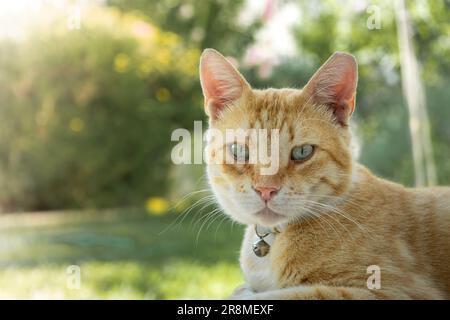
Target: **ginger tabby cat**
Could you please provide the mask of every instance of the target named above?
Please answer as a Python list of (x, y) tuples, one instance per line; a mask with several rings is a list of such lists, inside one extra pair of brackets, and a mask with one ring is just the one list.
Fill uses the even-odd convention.
[[(207, 169), (210, 185), (221, 207), (233, 219), (248, 226), (243, 241), (240, 260), (246, 283), (232, 294), (231, 299), (450, 299), (450, 188), (408, 188), (376, 177), (367, 169), (352, 159), (349, 120), (354, 110), (357, 81), (357, 66), (355, 58), (350, 54), (338, 52), (332, 55), (313, 76), (303, 89), (252, 89), (240, 73), (219, 53), (212, 49), (206, 49), (200, 58), (200, 78), (211, 129), (224, 133), (229, 129), (279, 129), (279, 137), (278, 158), (278, 170), (270, 175), (262, 175), (260, 169), (268, 164), (248, 163), (249, 155), (256, 143), (251, 135), (246, 137), (245, 143), (236, 142), (229, 144), (209, 142), (206, 154), (209, 159)], [(271, 247), (266, 255), (257, 256), (252, 245), (261, 238), (255, 233), (255, 224), (259, 229), (258, 234), (270, 233), (262, 239)], [(369, 265), (379, 268), (379, 288), (369, 288), (367, 279), (372, 275), (368, 271)], [(225, 159), (217, 160), (217, 154), (224, 154)]]

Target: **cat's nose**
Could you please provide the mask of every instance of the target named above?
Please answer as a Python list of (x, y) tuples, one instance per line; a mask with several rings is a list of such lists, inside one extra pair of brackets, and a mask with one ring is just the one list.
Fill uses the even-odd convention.
[(254, 189), (260, 196), (263, 200), (267, 202), (269, 201), (278, 193), (279, 189), (278, 187), (270, 187), (264, 186), (262, 187), (254, 187)]

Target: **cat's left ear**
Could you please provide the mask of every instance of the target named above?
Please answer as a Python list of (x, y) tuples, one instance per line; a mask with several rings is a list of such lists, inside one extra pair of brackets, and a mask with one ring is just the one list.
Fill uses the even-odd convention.
[(358, 77), (357, 64), (356, 60), (353, 55), (341, 52), (335, 52), (322, 66), (313, 76), (306, 85), (303, 90), (307, 97), (316, 104), (328, 106), (333, 112), (338, 122), (343, 125), (347, 125), (355, 107), (355, 102), (357, 82)]
[(239, 99), (243, 94), (245, 90), (249, 90), (250, 86), (244, 78), (226, 58), (214, 49), (205, 49), (200, 58), (200, 77), (201, 85), (205, 100), (205, 111), (212, 119), (216, 119), (225, 106)]

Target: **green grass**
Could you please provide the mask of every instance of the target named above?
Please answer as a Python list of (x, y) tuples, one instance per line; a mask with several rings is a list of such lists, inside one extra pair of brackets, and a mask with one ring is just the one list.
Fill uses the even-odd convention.
[[(226, 221), (219, 225), (221, 219), (208, 226), (206, 223), (199, 234), (202, 220), (187, 217), (183, 223), (169, 226), (177, 217), (176, 213), (159, 216), (151, 216), (140, 210), (124, 209), (105, 212), (84, 212), (14, 215), (0, 216), (0, 298), (47, 299), (194, 299), (225, 298), (242, 280), (238, 264), (238, 253), (243, 229)], [(72, 276), (67, 274), (67, 268), (72, 265), (80, 266), (81, 273), (80, 289), (71, 289), (68, 285)]]

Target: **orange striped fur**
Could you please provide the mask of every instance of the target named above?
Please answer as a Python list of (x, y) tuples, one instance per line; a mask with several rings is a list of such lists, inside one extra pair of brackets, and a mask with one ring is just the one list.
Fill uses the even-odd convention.
[[(232, 299), (450, 299), (450, 188), (443, 187), (412, 189), (376, 177), (367, 169), (354, 161), (351, 152), (351, 135), (347, 123), (354, 108), (357, 72), (353, 56), (342, 53), (336, 54), (326, 63), (303, 89), (276, 89), (254, 90), (237, 71), (218, 52), (208, 49), (202, 56), (200, 71), (206, 111), (210, 116), (210, 126), (225, 133), (226, 129), (280, 129), (279, 169), (275, 175), (260, 175), (260, 164), (227, 164), (223, 162), (209, 163), (207, 169), (210, 185), (224, 211), (236, 221), (248, 225), (242, 245), (240, 260), (246, 283), (232, 294)], [(264, 257), (257, 257), (252, 250), (252, 243), (258, 240), (253, 229), (255, 224), (264, 227), (279, 227), (281, 232), (266, 239), (271, 245), (270, 253)], [(303, 162), (294, 162), (290, 157), (292, 148), (305, 144), (315, 145), (315, 150), (311, 158)], [(373, 265), (380, 266), (381, 280), (379, 289), (369, 289), (367, 268)], [(265, 204), (254, 187), (260, 186), (278, 186), (279, 192)], [(230, 158), (228, 145), (208, 145), (208, 155), (212, 160), (221, 150)], [(267, 205), (275, 213), (268, 218), (255, 214)]]

